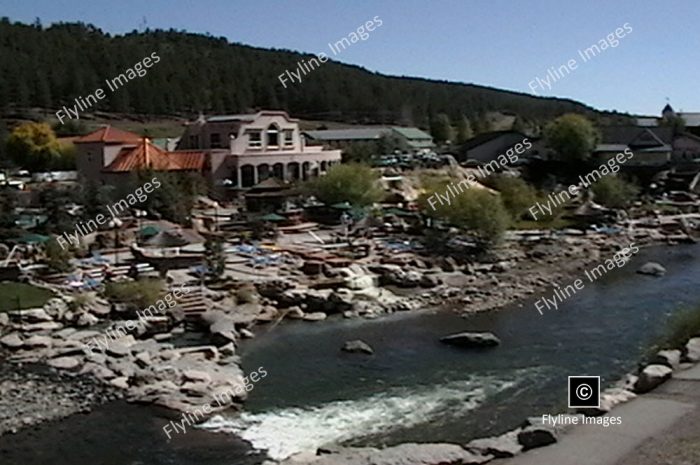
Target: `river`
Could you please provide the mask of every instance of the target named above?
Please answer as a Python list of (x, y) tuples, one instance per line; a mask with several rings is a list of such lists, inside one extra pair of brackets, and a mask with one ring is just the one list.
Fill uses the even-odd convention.
[[(604, 388), (634, 369), (648, 348), (663, 331), (670, 314), (682, 308), (700, 305), (700, 245), (644, 249), (627, 265), (604, 276), (561, 304), (559, 310), (539, 314), (529, 300), (495, 312), (461, 317), (453, 314), (420, 312), (390, 315), (374, 320), (330, 319), (321, 323), (291, 322), (260, 330), (257, 337), (241, 345), (242, 364), (247, 372), (263, 366), (269, 375), (257, 383), (242, 414), (213, 417), (202, 430), (194, 430), (167, 442), (160, 429), (164, 421), (159, 410), (142, 406), (110, 405), (97, 409), (92, 413), (35, 429), (0, 439), (0, 462), (27, 465), (43, 462), (34, 460), (37, 449), (62, 450), (60, 458), (52, 456), (53, 465), (76, 465), (99, 463), (230, 465), (260, 463), (262, 459), (252, 454), (241, 438), (279, 458), (327, 444), (388, 445), (409, 441), (433, 442), (460, 441), (501, 433), (520, 424), (527, 416), (565, 411), (568, 375), (600, 375)], [(498, 348), (466, 351), (439, 343), (440, 336), (464, 330), (493, 331), (503, 342)], [(372, 356), (339, 352), (345, 340), (362, 339), (376, 350)], [(669, 271), (661, 279), (637, 274), (635, 270), (648, 260), (661, 262)], [(225, 433), (212, 436), (206, 429)]]

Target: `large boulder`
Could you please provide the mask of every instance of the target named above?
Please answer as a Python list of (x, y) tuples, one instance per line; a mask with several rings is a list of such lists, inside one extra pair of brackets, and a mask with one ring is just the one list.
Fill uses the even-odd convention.
[(696, 337), (689, 340), (686, 346), (686, 359), (690, 362), (696, 362), (700, 361), (700, 337)]
[(619, 404), (624, 403), (636, 397), (636, 394), (624, 388), (609, 388), (601, 393), (599, 407), (583, 408), (579, 408), (575, 411), (586, 414), (588, 416), (598, 416), (603, 415), (611, 411), (616, 406)]
[(22, 347), (24, 343), (22, 339), (18, 333), (10, 333), (0, 338), (0, 345), (1, 345), (10, 349), (18, 349)]
[(500, 339), (491, 332), (462, 332), (442, 337), (440, 341), (446, 344), (462, 347), (492, 347), (500, 344)]
[(322, 321), (326, 319), (327, 317), (326, 313), (322, 312), (312, 312), (310, 313), (306, 313), (304, 317), (303, 316), (303, 320), (308, 321), (316, 322), (317, 321)]
[(518, 441), (518, 431), (510, 431), (500, 436), (471, 440), (466, 446), (467, 449), (476, 451), (486, 455), (491, 455), (497, 458), (507, 458), (512, 457), (518, 454), (523, 450), (523, 446)]
[(672, 376), (672, 369), (664, 365), (652, 364), (644, 368), (639, 375), (639, 377), (634, 387), (635, 393), (645, 393), (660, 385)]
[(540, 426), (529, 426), (517, 433), (518, 442), (523, 446), (523, 450), (529, 450), (535, 448), (542, 447), (557, 442), (557, 433), (551, 428)]
[(48, 322), (54, 319), (49, 315), (45, 309), (41, 308), (34, 308), (32, 309), (20, 310), (16, 310), (9, 312), (12, 319), (17, 321), (21, 321), (25, 323), (33, 323)]
[(53, 345), (53, 341), (51, 337), (45, 336), (36, 335), (28, 338), (24, 341), (24, 348), (48, 348)]
[(77, 358), (65, 356), (66, 357), (59, 357), (48, 360), (47, 364), (54, 368), (65, 370), (75, 370), (80, 366), (81, 362)]
[(666, 273), (666, 269), (660, 264), (655, 262), (648, 262), (637, 270), (638, 273), (647, 275), (656, 276), (662, 276)]
[(373, 354), (374, 352), (371, 346), (361, 340), (353, 340), (345, 342), (345, 343), (341, 349), (343, 351), (351, 353), (356, 353)]
[(658, 364), (667, 366), (673, 369), (677, 369), (680, 367), (681, 355), (682, 355), (680, 350), (660, 350), (651, 361), (652, 364)]

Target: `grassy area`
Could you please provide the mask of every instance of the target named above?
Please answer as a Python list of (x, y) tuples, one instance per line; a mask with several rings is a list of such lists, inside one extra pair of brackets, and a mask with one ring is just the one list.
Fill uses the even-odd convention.
[(50, 291), (27, 284), (11, 282), (2, 282), (0, 285), (0, 312), (12, 310), (42, 307), (53, 295)]
[(657, 343), (655, 347), (659, 349), (679, 349), (690, 339), (700, 334), (700, 306), (699, 308), (683, 310), (676, 313), (670, 318), (666, 330)]

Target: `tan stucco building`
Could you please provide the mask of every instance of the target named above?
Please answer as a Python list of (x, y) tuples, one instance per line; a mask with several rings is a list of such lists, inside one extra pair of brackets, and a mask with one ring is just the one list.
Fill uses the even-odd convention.
[(212, 180), (219, 185), (242, 188), (251, 187), (271, 177), (286, 181), (302, 180), (326, 172), (331, 165), (341, 162), (341, 150), (328, 150), (318, 146), (307, 146), (299, 128), (298, 120), (290, 118), (284, 111), (261, 111), (255, 114), (247, 114), (201, 117), (188, 125), (177, 147), (178, 150), (200, 150), (209, 154), (210, 167)]

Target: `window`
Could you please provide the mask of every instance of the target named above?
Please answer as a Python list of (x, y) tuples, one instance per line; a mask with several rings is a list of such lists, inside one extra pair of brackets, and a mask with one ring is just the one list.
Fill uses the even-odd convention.
[(284, 146), (287, 147), (293, 147), (294, 143), (293, 137), (294, 131), (292, 130), (285, 130), (284, 133)]
[(199, 143), (198, 136), (196, 135), (190, 135), (189, 138), (189, 148), (197, 148), (199, 147)]
[(221, 141), (220, 134), (218, 133), (213, 133), (211, 134), (210, 135), (210, 147), (213, 148), (220, 148), (221, 146)]
[(275, 148), (279, 146), (279, 132), (277, 126), (273, 125), (270, 125), (267, 130), (267, 146)]
[(261, 132), (259, 131), (249, 131), (248, 134), (249, 135), (248, 146), (250, 148), (260, 148), (262, 147), (262, 143)]

